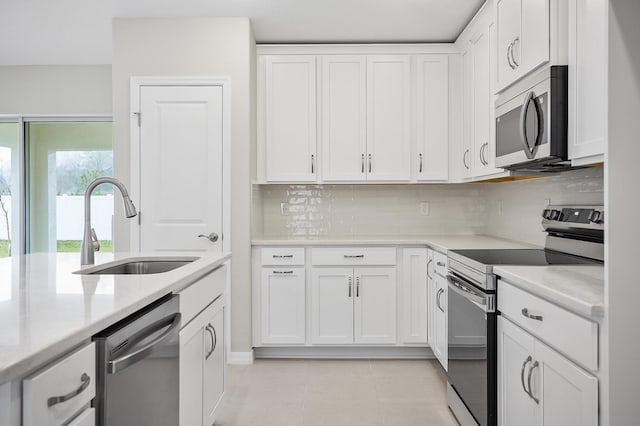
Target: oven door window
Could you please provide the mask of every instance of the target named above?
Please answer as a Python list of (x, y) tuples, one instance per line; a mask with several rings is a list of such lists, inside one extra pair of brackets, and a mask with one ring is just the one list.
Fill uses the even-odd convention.
[(491, 369), (488, 359), (488, 340), (487, 329), (491, 327), (490, 321), (495, 321), (495, 313), (488, 313), (464, 296), (452, 289), (452, 284), (449, 284), (448, 295), (448, 379), (476, 420), (481, 425), (487, 425), (488, 409), (488, 375)]

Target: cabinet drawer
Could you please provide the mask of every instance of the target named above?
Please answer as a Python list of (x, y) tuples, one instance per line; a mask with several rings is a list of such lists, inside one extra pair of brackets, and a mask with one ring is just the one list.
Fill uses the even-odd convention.
[(79, 415), (71, 422), (67, 426), (95, 426), (95, 416), (96, 418), (95, 408), (89, 408), (84, 411)]
[(28, 426), (53, 425), (64, 424), (94, 398), (96, 389), (95, 384), (95, 343), (89, 344), (31, 376), (23, 380), (23, 425)]
[(261, 248), (261, 264), (264, 266), (269, 265), (273, 266), (286, 265), (304, 265), (304, 248), (302, 247), (289, 248), (285, 247), (280, 247), (276, 248)]
[(312, 265), (317, 266), (341, 266), (346, 265), (350, 266), (371, 265), (396, 265), (396, 248), (390, 247), (365, 247), (361, 248), (353, 247), (337, 248), (312, 248)]
[(434, 260), (433, 258), (435, 272), (443, 277), (446, 277), (447, 273), (447, 258), (446, 254), (434, 251)]
[[(498, 286), (498, 309), (505, 316), (524, 329), (530, 332), (541, 340), (556, 348), (570, 358), (591, 370), (595, 371), (598, 367), (598, 324), (577, 315), (518, 288), (499, 279)], [(533, 319), (528, 316), (541, 316), (541, 319)]]
[(180, 311), (182, 315), (181, 324), (181, 328), (190, 322), (193, 318), (213, 301), (217, 297), (224, 292), (226, 288), (227, 272), (227, 265), (222, 265), (190, 286), (179, 292), (180, 298)]

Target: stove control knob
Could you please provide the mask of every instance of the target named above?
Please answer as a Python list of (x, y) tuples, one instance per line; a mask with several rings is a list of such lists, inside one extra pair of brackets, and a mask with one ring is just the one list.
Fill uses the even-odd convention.
[(590, 222), (597, 224), (600, 224), (604, 222), (604, 212), (602, 212), (594, 210), (590, 214), (588, 218)]
[(549, 219), (551, 211), (550, 209), (545, 209), (542, 214), (542, 217), (545, 219)]
[(554, 209), (550, 211), (548, 219), (551, 220), (555, 220), (553, 221), (559, 220), (561, 213), (559, 210), (556, 210)]

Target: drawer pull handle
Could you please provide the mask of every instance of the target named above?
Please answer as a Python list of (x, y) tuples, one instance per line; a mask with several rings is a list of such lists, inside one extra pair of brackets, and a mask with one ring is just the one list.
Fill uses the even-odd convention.
[(56, 396), (48, 398), (47, 402), (47, 406), (51, 407), (57, 404), (65, 402), (73, 398), (81, 393), (89, 386), (90, 382), (90, 378), (87, 373), (83, 373), (80, 379), (82, 383), (77, 389), (65, 395), (60, 396)]
[(364, 258), (364, 254), (360, 254), (362, 255), (344, 255), (344, 258), (350, 259), (353, 258)]
[(294, 272), (293, 270), (285, 271), (279, 271), (275, 270), (274, 269), (273, 274), (293, 274)]
[(273, 258), (293, 258), (293, 257), (292, 253), (291, 255), (272, 255)]
[(527, 308), (523, 308), (521, 312), (523, 316), (524, 316), (531, 319), (543, 322), (543, 316), (539, 315), (530, 314)]
[(444, 267), (447, 265), (443, 262), (439, 261), (435, 264), (438, 264), (436, 265), (440, 267)]
[(528, 356), (523, 363), (521, 369), (521, 381), (522, 387), (524, 391), (527, 395), (531, 396), (531, 395), (527, 389), (525, 383), (524, 375), (526, 366), (528, 363), (532, 361), (532, 357)]
[(535, 369), (539, 366), (539, 362), (535, 361), (530, 369), (528, 374), (527, 383), (529, 390), (528, 395), (533, 399), (535, 403), (539, 405), (539, 399), (533, 396), (533, 394), (531, 386), (532, 374), (534, 370)]

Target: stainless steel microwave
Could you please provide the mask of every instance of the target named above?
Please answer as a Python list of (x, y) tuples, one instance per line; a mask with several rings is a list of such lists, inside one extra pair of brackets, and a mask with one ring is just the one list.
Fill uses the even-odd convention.
[(496, 103), (496, 166), (510, 170), (529, 172), (554, 172), (571, 167), (567, 158), (568, 100), (568, 66), (550, 66), (518, 83), (501, 94)]

